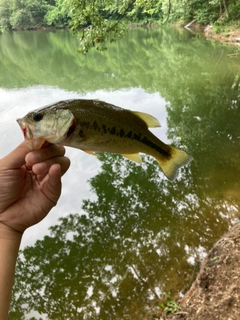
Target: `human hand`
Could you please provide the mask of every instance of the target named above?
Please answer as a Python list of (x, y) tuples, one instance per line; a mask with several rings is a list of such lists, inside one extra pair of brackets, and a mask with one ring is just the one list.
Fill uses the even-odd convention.
[(29, 227), (41, 221), (56, 204), (61, 194), (61, 177), (68, 169), (70, 164), (70, 160), (64, 156), (65, 152), (64, 147), (51, 144), (46, 145), (40, 150), (30, 152), (25, 142), (23, 142), (14, 150), (4, 158), (0, 159), (0, 222), (16, 231), (23, 233)]

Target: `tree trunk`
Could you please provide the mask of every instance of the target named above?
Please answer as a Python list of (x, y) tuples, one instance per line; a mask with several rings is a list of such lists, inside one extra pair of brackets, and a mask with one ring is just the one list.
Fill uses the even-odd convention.
[(226, 17), (229, 18), (229, 15), (227, 7), (226, 0), (223, 0), (223, 4), (225, 11)]
[(221, 17), (222, 13), (222, 4), (221, 0), (219, 2), (219, 17)]

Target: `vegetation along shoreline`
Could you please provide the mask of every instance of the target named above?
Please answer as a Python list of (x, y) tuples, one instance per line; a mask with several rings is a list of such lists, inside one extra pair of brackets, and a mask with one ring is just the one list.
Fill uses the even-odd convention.
[(171, 24), (188, 27), (189, 31), (199, 25), (206, 37), (223, 42), (239, 45), (240, 31), (240, 1), (231, 0), (211, 1), (202, 0), (198, 1), (162, 0), (146, 0), (108, 1), (110, 0), (81, 2), (77, 0), (46, 0), (42, 1), (38, 0), (16, 1), (0, 0), (0, 31), (9, 30), (49, 30), (67, 28), (71, 29), (73, 33), (77, 33), (79, 40), (79, 52), (86, 54), (88, 50), (94, 47), (101, 50), (105, 49), (109, 41), (116, 41), (124, 35), (128, 27), (139, 26), (145, 27), (160, 26)]

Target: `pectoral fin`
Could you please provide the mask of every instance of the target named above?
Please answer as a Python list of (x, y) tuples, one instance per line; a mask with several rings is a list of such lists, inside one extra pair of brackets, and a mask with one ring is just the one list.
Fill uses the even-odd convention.
[(123, 156), (133, 161), (138, 163), (142, 163), (142, 160), (139, 154), (140, 153), (136, 153), (134, 154), (122, 154)]

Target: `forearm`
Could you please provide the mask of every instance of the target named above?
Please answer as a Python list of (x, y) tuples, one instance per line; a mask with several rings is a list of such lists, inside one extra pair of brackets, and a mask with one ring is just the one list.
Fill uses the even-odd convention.
[(8, 313), (11, 297), (11, 293), (13, 284), (15, 269), (16, 261), (18, 254), (20, 244), (21, 240), (22, 234), (8, 227), (0, 222), (0, 320), (8, 320)]

